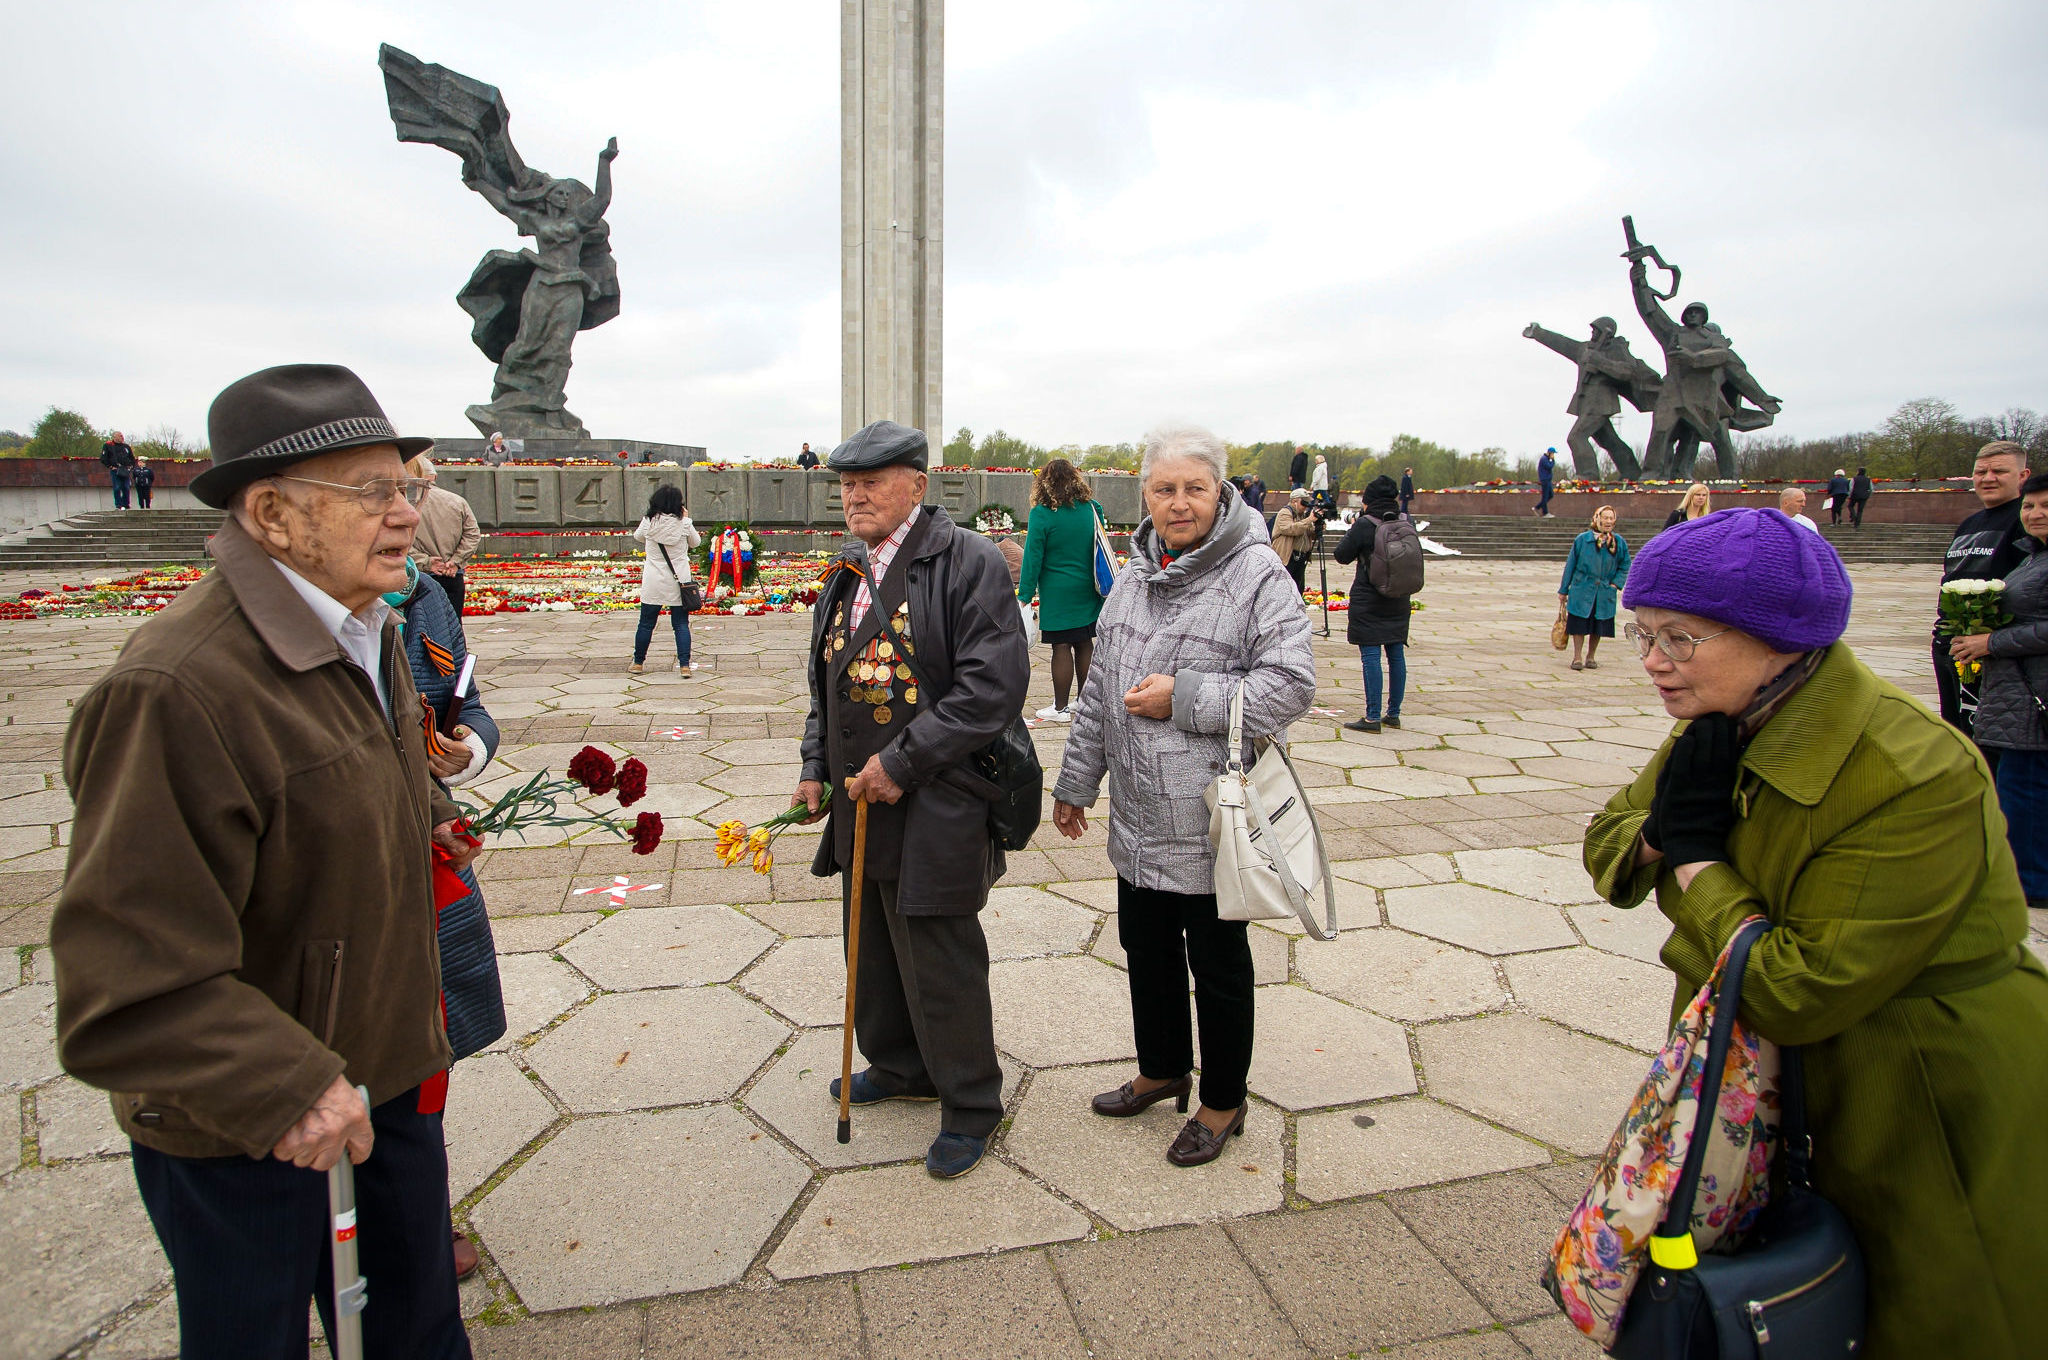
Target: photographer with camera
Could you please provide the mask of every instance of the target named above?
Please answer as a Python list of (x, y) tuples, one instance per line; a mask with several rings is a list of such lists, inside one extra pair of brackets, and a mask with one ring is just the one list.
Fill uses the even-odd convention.
[(1322, 522), (1310, 510), (1310, 492), (1297, 487), (1290, 494), (1287, 504), (1278, 514), (1272, 526), (1272, 545), (1294, 583), (1298, 594), (1305, 590), (1305, 569), (1310, 557), (1312, 536), (1319, 531)]

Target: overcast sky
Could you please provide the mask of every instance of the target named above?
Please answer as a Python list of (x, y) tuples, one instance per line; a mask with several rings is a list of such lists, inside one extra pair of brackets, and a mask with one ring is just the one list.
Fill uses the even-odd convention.
[[(1595, 314), (1616, 315), (1640, 355), (1658, 356), (1629, 302), (1618, 217), (1626, 212), (1686, 275), (1680, 300), (1706, 300), (1760, 381), (1786, 402), (1779, 430), (1806, 436), (1874, 426), (1902, 400), (1939, 394), (1971, 414), (2047, 404), (2048, 6), (2032, 3), (1387, 3), (1382, 0), (952, 0), (947, 15), (944, 423), (1052, 443), (1130, 440), (1163, 416), (1200, 420), (1230, 437), (1385, 443), (1396, 432), (1520, 453), (1563, 441), (1571, 367), (1518, 333), (1530, 319), (1576, 335)], [(134, 434), (160, 423), (200, 436), (211, 395), (239, 375), (280, 361), (335, 360), (357, 368), (407, 432), (467, 435), (464, 406), (489, 399), (491, 374), (453, 297), (485, 250), (519, 246), (511, 226), (461, 185), (454, 155), (395, 140), (375, 59), (380, 40), (501, 87), (526, 162), (588, 183), (606, 136), (620, 138), (611, 221), (624, 310), (577, 341), (569, 405), (598, 436), (706, 444), (719, 456), (771, 455), (838, 438), (838, 6), (823, 0), (624, 4), (114, 3), (1, 0), (6, 281), (0, 288), (0, 425), (25, 430), (53, 402)]]

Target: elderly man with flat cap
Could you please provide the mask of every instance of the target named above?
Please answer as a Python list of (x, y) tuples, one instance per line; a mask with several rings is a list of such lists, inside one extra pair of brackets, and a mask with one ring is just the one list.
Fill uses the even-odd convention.
[(436, 1358), (470, 1355), (457, 1305), (441, 1116), (450, 1051), (441, 1013), (431, 863), (436, 842), (460, 865), (474, 852), (454, 828), (457, 810), (429, 776), (423, 712), (388, 598), (404, 593), (422, 483), (403, 477), (401, 461), (430, 442), (398, 436), (361, 380), (344, 367), (299, 364), (262, 371), (226, 388), (208, 414), (213, 464), (190, 487), (202, 502), (231, 512), (208, 546), (218, 568), (134, 632), (110, 671), (79, 701), (66, 740), (63, 771), (76, 807), (67, 877), (51, 928), (60, 1059), (73, 1076), (111, 1092), (143, 1201), (174, 1271), (184, 1357), (305, 1357), (311, 1297), (333, 1337), (326, 1173), (345, 1154), (357, 1167), (360, 1262), (372, 1286), (363, 1320), (367, 1355)]
[(810, 673), (811, 704), (802, 745), (802, 776), (793, 802), (818, 812), (828, 784), (834, 786), (812, 873), (848, 875), (842, 898), (849, 901), (856, 797), (869, 800), (855, 1012), (855, 1036), (872, 1066), (852, 1077), (851, 1102), (859, 1106), (895, 1099), (939, 1101), (942, 1128), (925, 1159), (930, 1175), (950, 1179), (974, 1169), (1002, 1117), (1001, 1075), (993, 1039), (986, 942), (977, 915), (1006, 865), (968, 759), (1020, 715), (1029, 679), (1028, 647), (1005, 561), (989, 539), (960, 529), (940, 507), (923, 505), (929, 444), (924, 433), (884, 419), (867, 426), (830, 453), (827, 468), (839, 474), (849, 543), (815, 605)]

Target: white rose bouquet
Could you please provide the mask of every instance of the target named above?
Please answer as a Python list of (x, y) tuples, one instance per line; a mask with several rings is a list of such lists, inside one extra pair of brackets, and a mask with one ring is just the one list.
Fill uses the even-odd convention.
[[(2012, 621), (2003, 604), (2004, 580), (1966, 580), (1947, 582), (1939, 590), (1937, 635), (1945, 639), (1993, 632)], [(1982, 662), (1955, 660), (1954, 664), (1959, 680), (1966, 683), (1974, 682), (1982, 673)]]

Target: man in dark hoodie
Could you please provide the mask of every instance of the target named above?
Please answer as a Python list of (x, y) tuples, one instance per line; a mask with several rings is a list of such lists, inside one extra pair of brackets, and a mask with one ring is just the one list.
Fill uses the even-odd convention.
[[(1400, 712), (1405, 690), (1405, 654), (1411, 611), (1411, 594), (1384, 592), (1369, 579), (1374, 546), (1381, 534), (1390, 535), (1389, 550), (1403, 536), (1420, 552), (1413, 527), (1399, 511), (1397, 485), (1389, 475), (1376, 476), (1365, 488), (1365, 505), (1334, 552), (1337, 562), (1357, 564), (1347, 610), (1347, 639), (1360, 650), (1366, 699), (1364, 718), (1344, 724), (1350, 730), (1376, 734), (1385, 726), (1401, 727)], [(1386, 703), (1382, 717), (1381, 651), (1386, 655)]]

